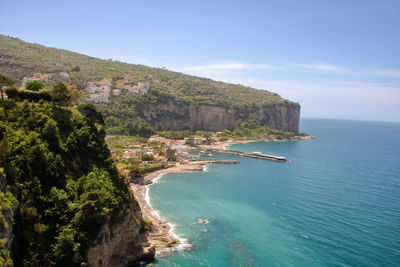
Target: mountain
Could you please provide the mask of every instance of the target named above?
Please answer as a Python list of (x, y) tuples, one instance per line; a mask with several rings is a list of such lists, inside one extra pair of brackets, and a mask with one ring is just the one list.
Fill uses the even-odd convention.
[[(29, 77), (36, 73), (67, 73), (67, 80), (71, 83), (76, 84), (79, 89), (84, 89), (91, 82), (97, 82), (110, 77), (111, 89), (115, 88), (118, 82), (125, 82), (127, 86), (133, 86), (140, 82), (147, 84), (150, 89), (146, 94), (130, 94), (128, 90), (123, 89), (121, 95), (111, 95), (107, 102), (98, 105), (106, 117), (115, 117), (122, 123), (135, 116), (145, 121), (155, 130), (204, 130), (209, 131), (236, 130), (238, 121), (245, 121), (251, 118), (255, 118), (262, 124), (278, 130), (297, 133), (299, 124), (300, 105), (284, 99), (278, 95), (265, 90), (259, 90), (239, 85), (230, 84), (161, 69), (125, 63), (117, 61), (99, 59), (68, 51), (25, 42), (19, 39), (0, 35), (0, 73), (13, 78), (18, 85), (24, 77)], [(126, 115), (126, 109), (131, 111)]]

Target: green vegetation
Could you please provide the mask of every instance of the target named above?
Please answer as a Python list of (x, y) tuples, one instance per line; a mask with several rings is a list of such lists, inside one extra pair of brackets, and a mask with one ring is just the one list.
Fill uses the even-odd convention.
[(51, 91), (50, 92), (51, 97), (53, 101), (58, 102), (61, 106), (66, 106), (77, 103), (81, 94), (74, 86), (63, 82), (60, 82), (53, 86)]
[(162, 131), (156, 132), (158, 133), (156, 134), (166, 138), (176, 140), (182, 140), (186, 137), (190, 137), (190, 136), (194, 135), (194, 132), (189, 130), (177, 131), (167, 130)]
[(108, 136), (106, 140), (106, 142), (110, 150), (117, 156), (122, 157), (123, 153), (124, 150), (128, 149), (130, 145), (138, 145), (143, 144), (147, 142), (147, 139), (145, 138), (140, 137), (136, 136), (128, 136), (116, 135), (114, 136)]
[[(64, 106), (69, 104), (71, 100), (60, 97), (57, 102), (47, 102), (42, 100), (37, 103), (7, 101), (0, 108), (0, 202), (1, 206), (0, 229), (2, 234), (8, 226), (4, 219), (4, 214), (10, 211), (13, 205), (17, 205), (19, 211), (14, 215), (15, 255), (14, 266), (86, 266), (86, 254), (89, 247), (97, 240), (101, 227), (106, 223), (113, 228), (113, 222), (118, 221), (117, 217), (121, 208), (133, 199), (125, 179), (120, 176), (104, 140), (105, 132), (102, 126), (102, 115), (91, 105), (75, 108)], [(10, 258), (4, 247), (4, 240), (0, 241), (0, 265), (9, 266)]]
[(140, 65), (129, 64), (111, 60), (103, 60), (64, 50), (54, 48), (50, 48), (37, 44), (26, 43), (19, 39), (0, 35), (0, 64), (3, 73), (18, 82), (25, 76), (35, 73), (53, 73), (68, 72), (70, 76), (70, 82), (77, 85), (78, 89), (83, 89), (89, 81), (100, 80), (104, 77), (110, 77), (114, 81), (128, 77), (134, 82), (144, 81), (149, 83), (153, 96), (161, 101), (165, 101), (171, 98), (179, 102), (216, 105), (235, 108), (243, 108), (255, 106), (268, 106), (272, 104), (289, 103), (278, 95), (264, 90), (257, 90), (244, 86), (224, 83), (174, 72), (163, 69), (152, 68)]
[(218, 137), (220, 141), (231, 139), (259, 139), (264, 138), (281, 140), (287, 138), (293, 137), (295, 133), (289, 132), (283, 132), (278, 130), (272, 129), (267, 126), (263, 125), (253, 117), (251, 115), (248, 120), (244, 121), (237, 121), (236, 130), (232, 131), (228, 130), (225, 130), (217, 134), (216, 137)]
[(143, 153), (141, 156), (141, 160), (144, 161), (154, 161), (154, 156), (152, 155), (148, 155), (150, 154)]
[(150, 220), (147, 218), (143, 217), (142, 220), (142, 225), (143, 229), (147, 231), (148, 230), (152, 229), (153, 228), (153, 224), (152, 224), (151, 220)]
[(25, 100), (37, 102), (41, 100), (55, 102), (63, 106), (67, 106), (78, 102), (81, 94), (75, 87), (63, 82), (59, 82), (50, 89), (46, 88), (36, 84), (28, 84), (27, 89), (16, 89), (15, 86), (9, 86), (5, 91), (9, 99), (13, 99), (18, 101)]
[(142, 165), (140, 166), (137, 162), (136, 164), (134, 163), (127, 166), (126, 166), (129, 170), (129, 178), (138, 178), (143, 176), (148, 173), (159, 170), (165, 168), (166, 168), (167, 164), (163, 162), (156, 162), (158, 163), (154, 163), (146, 165)]
[(3, 88), (5, 88), (12, 85), (13, 83), (12, 79), (4, 75), (0, 74), (0, 92), (2, 101), (4, 101), (3, 94)]
[[(265, 90), (257, 90), (245, 86), (225, 83), (183, 74), (162, 69), (152, 68), (140, 65), (129, 64), (111, 60), (103, 60), (64, 50), (24, 42), (16, 38), (12, 38), (0, 35), (0, 65), (3, 73), (11, 77), (18, 84), (24, 76), (31, 76), (35, 73), (50, 73), (59, 74), (65, 72), (69, 74), (69, 79), (64, 75), (52, 76), (43, 82), (45, 86), (56, 88), (57, 79), (66, 79), (79, 90), (84, 89), (89, 81), (99, 81), (106, 77), (112, 79), (112, 89), (120, 81), (124, 80), (132, 85), (138, 82), (148, 82), (150, 90), (146, 95), (130, 94), (124, 88), (119, 96), (112, 95), (109, 102), (96, 104), (97, 108), (101, 111), (105, 119), (105, 129), (107, 134), (136, 136), (147, 137), (152, 134), (154, 130), (164, 130), (159, 128), (151, 129), (144, 119), (153, 126), (157, 124), (157, 116), (145, 117), (145, 109), (150, 105), (156, 106), (163, 104), (167, 104), (178, 107), (190, 104), (198, 105), (203, 104), (218, 106), (222, 106), (230, 112), (237, 114), (245, 111), (262, 109), (268, 114), (279, 105), (299, 106), (298, 104), (285, 100), (278, 95)], [(177, 112), (168, 112), (168, 117), (186, 120), (190, 115)], [(25, 92), (20, 92), (24, 94), (20, 98), (35, 100), (45, 96), (29, 95)], [(61, 96), (60, 101), (69, 101)]]
[(97, 108), (101, 111), (105, 118), (105, 129), (107, 134), (118, 135), (122, 135), (135, 136), (147, 138), (154, 133), (153, 129), (142, 119), (139, 116), (136, 111), (136, 107), (141, 101), (141, 100), (145, 101), (141, 95), (136, 98), (122, 98), (118, 100), (114, 99), (108, 103), (100, 103), (96, 104)]
[(44, 88), (45, 88), (45, 87), (42, 82), (34, 80), (35, 81), (30, 81), (26, 82), (25, 87), (25, 89), (33, 91), (38, 91)]

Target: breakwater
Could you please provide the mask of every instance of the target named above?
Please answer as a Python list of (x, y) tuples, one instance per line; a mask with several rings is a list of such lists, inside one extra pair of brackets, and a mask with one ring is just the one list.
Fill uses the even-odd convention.
[(272, 155), (263, 154), (259, 152), (255, 152), (249, 153), (241, 151), (235, 150), (214, 149), (213, 149), (208, 149), (211, 151), (219, 152), (224, 153), (236, 155), (249, 157), (254, 158), (267, 160), (279, 162), (289, 162), (285, 157)]
[(240, 164), (240, 161), (234, 160), (189, 160), (189, 163), (192, 164), (199, 164), (197, 163), (206, 164)]

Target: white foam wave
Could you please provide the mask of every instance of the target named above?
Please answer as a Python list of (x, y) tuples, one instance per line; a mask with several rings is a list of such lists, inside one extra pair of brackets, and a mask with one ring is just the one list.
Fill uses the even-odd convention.
[(157, 182), (166, 173), (162, 173), (153, 179), (153, 183), (149, 185), (145, 186), (145, 201), (150, 208), (150, 210), (153, 216), (157, 217), (160, 221), (165, 221), (169, 227), (169, 231), (168, 233), (173, 237), (179, 240), (179, 245), (176, 247), (162, 249), (161, 251), (157, 252), (160, 255), (167, 253), (173, 253), (178, 251), (190, 249), (192, 246), (191, 244), (187, 242), (187, 239), (179, 237), (175, 232), (175, 226), (160, 216), (156, 210), (151, 206), (149, 194), (149, 186)]
[(203, 164), (203, 171), (208, 171), (209, 169), (209, 164), (205, 164), (204, 166)]

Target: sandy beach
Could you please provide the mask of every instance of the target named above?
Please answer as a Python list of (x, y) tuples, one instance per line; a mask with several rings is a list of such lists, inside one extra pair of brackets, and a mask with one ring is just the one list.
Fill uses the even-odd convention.
[(156, 256), (162, 257), (181, 250), (190, 251), (193, 247), (193, 245), (183, 239), (179, 239), (173, 231), (173, 226), (165, 219), (160, 217), (157, 213), (151, 206), (149, 201), (148, 192), (149, 188), (148, 187), (162, 177), (165, 173), (174, 173), (196, 171), (203, 171), (204, 167), (208, 162), (192, 162), (188, 164), (183, 164), (177, 163), (173, 166), (166, 169), (159, 170), (148, 174), (144, 177), (144, 181), (142, 185), (131, 183), (130, 185), (141, 208), (143, 217), (152, 221), (153, 225), (153, 229), (148, 234), (148, 241), (156, 246)]

